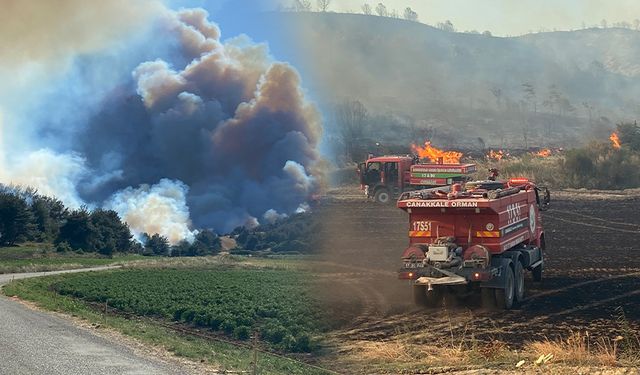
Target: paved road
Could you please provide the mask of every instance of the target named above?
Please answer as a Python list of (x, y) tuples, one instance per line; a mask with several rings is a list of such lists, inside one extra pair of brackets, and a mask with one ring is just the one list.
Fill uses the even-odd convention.
[[(30, 309), (5, 297), (0, 297), (0, 374), (22, 375), (27, 374), (62, 374), (66, 375), (85, 374), (99, 375), (104, 374), (189, 374), (191, 370), (138, 355), (131, 348), (96, 335), (88, 329), (81, 328), (62, 318)], [(0, 275), (0, 285), (5, 284), (13, 279), (41, 276), (47, 274), (78, 272), (90, 270), (102, 270), (115, 267), (99, 267), (90, 269), (50, 272), (45, 273), (9, 274)]]

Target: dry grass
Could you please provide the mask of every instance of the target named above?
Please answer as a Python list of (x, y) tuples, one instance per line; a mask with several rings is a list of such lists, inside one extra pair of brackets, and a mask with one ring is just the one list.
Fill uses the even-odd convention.
[(455, 371), (487, 369), (499, 373), (517, 370), (522, 373), (558, 373), (575, 374), (577, 368), (579, 373), (586, 374), (596, 370), (603, 374), (618, 374), (622, 366), (630, 366), (637, 369), (640, 364), (638, 360), (630, 361), (625, 353), (625, 338), (619, 336), (609, 339), (594, 339), (586, 333), (575, 332), (563, 339), (551, 340), (530, 343), (521, 351), (514, 351), (501, 341), (480, 342), (470, 337), (462, 344), (440, 346), (416, 343), (407, 338), (385, 341), (373, 341), (361, 340), (336, 343), (334, 363), (356, 373), (385, 373), (410, 372), (414, 370), (428, 368), (432, 370)]
[(525, 351), (533, 354), (536, 358), (543, 355), (553, 355), (553, 361), (574, 364), (588, 364), (593, 365), (616, 366), (618, 363), (617, 359), (618, 353), (618, 343), (619, 339), (606, 339), (592, 340), (587, 333), (573, 332), (568, 338), (556, 340), (547, 340), (528, 344)]

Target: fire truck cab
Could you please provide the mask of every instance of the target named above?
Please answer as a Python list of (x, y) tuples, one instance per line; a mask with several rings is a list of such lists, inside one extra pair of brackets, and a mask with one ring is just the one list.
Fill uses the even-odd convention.
[(391, 156), (371, 157), (366, 161), (359, 164), (358, 172), (360, 179), (361, 188), (364, 190), (367, 197), (373, 197), (377, 202), (384, 203), (389, 203), (393, 198), (397, 197), (406, 190), (406, 182), (404, 177), (409, 170), (411, 166), (417, 162), (416, 157), (408, 156)]
[(441, 158), (437, 163), (420, 163), (418, 156), (408, 155), (402, 156), (381, 156), (377, 157), (371, 156), (364, 162), (359, 164), (358, 171), (361, 187), (367, 197), (371, 198), (380, 203), (388, 203), (400, 196), (404, 192), (439, 186), (445, 186), (457, 182), (467, 181), (469, 174), (475, 171), (475, 164), (444, 164)]

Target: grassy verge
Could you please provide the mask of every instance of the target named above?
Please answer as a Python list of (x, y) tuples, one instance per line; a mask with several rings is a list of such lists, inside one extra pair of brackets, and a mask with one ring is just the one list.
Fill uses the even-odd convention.
[(25, 243), (18, 246), (4, 247), (0, 247), (0, 274), (9, 273), (39, 272), (94, 267), (108, 265), (120, 265), (128, 263), (141, 261), (145, 259), (143, 256), (134, 254), (116, 254), (112, 257), (106, 257), (96, 253), (57, 252), (53, 249), (53, 245), (49, 243)]
[(72, 269), (94, 267), (98, 266), (124, 264), (130, 262), (139, 261), (143, 261), (144, 257), (137, 255), (124, 255), (111, 258), (70, 256), (66, 257), (48, 257), (25, 259), (4, 259), (0, 260), (0, 274), (7, 273), (38, 272)]
[[(228, 343), (224, 343), (189, 335), (181, 334), (152, 320), (144, 319), (128, 319), (117, 316), (105, 316), (83, 301), (66, 296), (62, 296), (51, 291), (51, 285), (65, 280), (65, 275), (51, 276), (17, 281), (7, 285), (2, 289), (7, 296), (16, 296), (22, 299), (34, 302), (43, 309), (65, 313), (85, 320), (95, 325), (111, 328), (149, 344), (161, 347), (179, 356), (202, 362), (206, 362), (220, 370), (251, 371), (252, 350), (236, 346)], [(258, 358), (259, 372), (263, 374), (323, 374), (327, 372), (300, 362), (269, 354), (259, 353)]]

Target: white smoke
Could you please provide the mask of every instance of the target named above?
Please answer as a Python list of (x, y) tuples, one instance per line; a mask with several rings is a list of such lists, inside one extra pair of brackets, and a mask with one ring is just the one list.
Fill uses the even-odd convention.
[(75, 154), (58, 154), (48, 149), (40, 149), (17, 158), (8, 162), (3, 159), (0, 163), (0, 181), (5, 184), (27, 186), (37, 189), (40, 194), (59, 198), (67, 207), (77, 208), (84, 204), (76, 189), (77, 182), (87, 173), (83, 158)]
[(275, 210), (273, 209), (269, 209), (264, 213), (263, 217), (266, 223), (272, 224), (281, 219), (285, 219), (288, 215), (283, 213), (279, 213)]
[(137, 188), (130, 187), (115, 193), (105, 204), (105, 208), (114, 210), (129, 224), (135, 237), (139, 239), (143, 232), (152, 235), (157, 233), (167, 237), (170, 243), (174, 244), (184, 239), (191, 242), (194, 238), (194, 232), (190, 230), (189, 210), (186, 203), (186, 196), (189, 188), (179, 180), (162, 179), (159, 183), (152, 185), (142, 185)]

